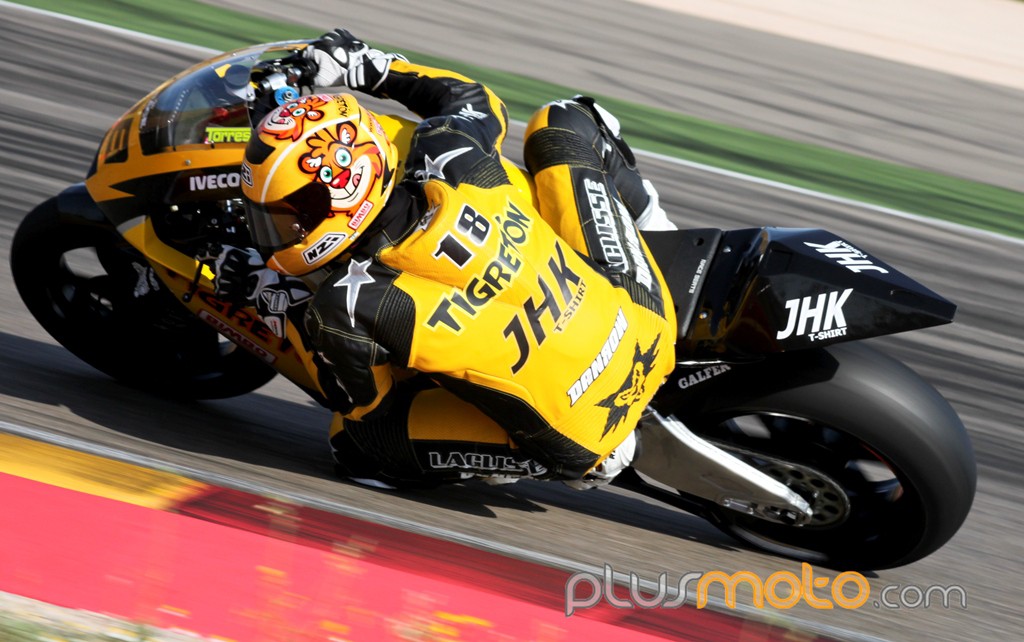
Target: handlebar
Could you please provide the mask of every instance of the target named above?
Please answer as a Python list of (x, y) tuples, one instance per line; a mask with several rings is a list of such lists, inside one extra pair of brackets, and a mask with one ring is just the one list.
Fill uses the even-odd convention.
[(293, 101), (301, 95), (301, 87), (312, 87), (317, 70), (315, 63), (304, 55), (303, 49), (281, 59), (261, 62), (254, 65), (250, 76), (255, 88), (255, 98), (249, 105), (250, 121), (254, 127), (268, 113), (278, 106)]
[(267, 89), (272, 87), (276, 90), (275, 82), (297, 86), (312, 86), (317, 70), (314, 62), (305, 57), (303, 49), (281, 59), (257, 63), (252, 69), (252, 77), (257, 80), (257, 88)]

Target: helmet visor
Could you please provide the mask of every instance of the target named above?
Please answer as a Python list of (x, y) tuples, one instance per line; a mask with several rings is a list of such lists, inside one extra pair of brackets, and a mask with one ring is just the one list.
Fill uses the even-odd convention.
[(244, 199), (249, 228), (258, 250), (266, 255), (292, 246), (302, 241), (326, 219), (332, 216), (330, 193), (326, 185), (311, 183), (281, 200), (268, 203), (256, 203), (247, 198)]

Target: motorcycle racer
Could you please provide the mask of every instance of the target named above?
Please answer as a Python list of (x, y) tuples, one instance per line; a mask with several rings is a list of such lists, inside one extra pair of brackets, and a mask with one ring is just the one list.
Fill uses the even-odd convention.
[(675, 314), (667, 286), (636, 229), (672, 229), (650, 182), (643, 180), (613, 116), (586, 96), (553, 102), (536, 111), (527, 127), (524, 155), (532, 186), (500, 152), (509, 125), (505, 106), (490, 89), (454, 72), (422, 66), (374, 49), (342, 29), (325, 34), (310, 47), (318, 87), (337, 86), (398, 102), (422, 118), (403, 156), (373, 114), (352, 93), (311, 95), (273, 110), (258, 126), (247, 147), (241, 174), (249, 224), (257, 250), (225, 247), (215, 264), (219, 291), (244, 296), (279, 330), (289, 309), (312, 295), (298, 277), (327, 271), (305, 311), (304, 325), (317, 359), (320, 383), (335, 414), (329, 437), (339, 473), (352, 479), (389, 487), (427, 485), (477, 476), (496, 482), (526, 477), (562, 479), (579, 489), (605, 484), (630, 463), (636, 447), (635, 428), (648, 402), (674, 366)]

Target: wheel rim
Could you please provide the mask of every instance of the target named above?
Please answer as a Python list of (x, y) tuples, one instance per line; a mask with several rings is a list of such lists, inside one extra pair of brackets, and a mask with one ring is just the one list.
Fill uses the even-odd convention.
[(840, 524), (849, 517), (851, 507), (849, 498), (841, 485), (821, 470), (775, 457), (771, 457), (730, 444), (712, 441), (717, 446), (785, 485), (807, 501), (812, 511), (812, 517), (809, 526), (818, 527)]
[[(233, 358), (240, 348), (197, 320), (182, 306), (174, 302), (147, 262), (129, 246), (81, 235), (74, 238), (67, 238), (34, 260), (39, 278), (34, 281), (46, 292), (46, 302), (56, 319), (48, 328), (51, 333), (87, 361), (92, 352), (115, 343), (133, 345), (137, 357), (153, 366), (150, 370), (168, 384), (187, 378), (199, 385), (222, 376), (228, 360)], [(130, 367), (125, 373), (108, 370), (108, 374), (118, 377), (132, 374)], [(91, 337), (84, 344), (79, 340), (83, 336)]]
[(800, 527), (772, 523), (732, 511), (721, 510), (718, 515), (735, 535), (759, 547), (792, 557), (819, 562), (840, 560), (855, 550), (858, 555), (867, 547), (890, 554), (903, 553), (917, 542), (923, 518), (919, 497), (896, 466), (861, 440), (836, 427), (815, 419), (774, 413), (747, 413), (719, 419), (717, 423), (701, 430), (702, 435), (720, 447), (783, 483), (806, 499), (817, 513), (810, 523)]
[[(44, 281), (51, 305), (58, 316), (79, 323), (109, 322), (115, 313), (115, 303), (118, 288), (109, 274), (92, 270), (83, 272), (77, 265), (73, 267), (73, 263), (80, 264), (86, 255), (90, 255), (94, 264), (99, 265), (95, 248), (91, 247), (71, 248), (60, 256)], [(73, 253), (75, 260), (70, 259)]]

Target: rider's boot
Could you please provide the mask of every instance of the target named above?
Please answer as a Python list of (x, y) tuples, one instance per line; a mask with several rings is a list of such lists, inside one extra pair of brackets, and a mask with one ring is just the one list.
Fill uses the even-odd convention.
[(577, 490), (584, 490), (605, 486), (611, 483), (613, 479), (629, 466), (636, 457), (638, 452), (638, 433), (634, 429), (625, 440), (591, 471), (580, 480), (564, 480), (565, 485)]
[(650, 199), (647, 206), (636, 219), (636, 224), (639, 229), (645, 231), (668, 231), (677, 230), (678, 228), (668, 217), (666, 211), (660, 206), (658, 193), (651, 181), (644, 179), (643, 182), (644, 187)]

